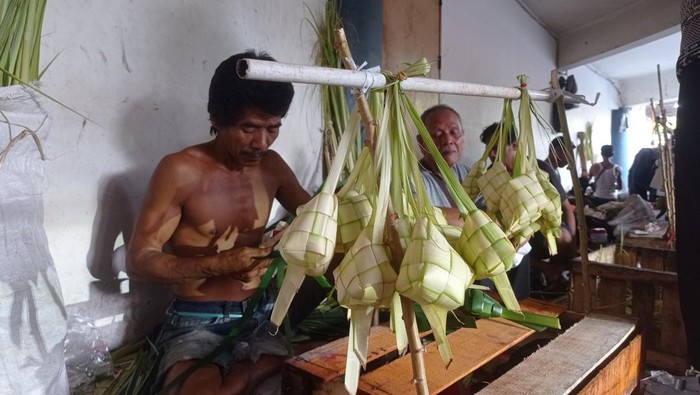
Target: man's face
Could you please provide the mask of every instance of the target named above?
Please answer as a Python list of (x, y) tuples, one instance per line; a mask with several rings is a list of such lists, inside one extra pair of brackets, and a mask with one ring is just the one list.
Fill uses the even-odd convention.
[[(509, 144), (505, 147), (504, 157), (500, 159), (506, 167), (509, 172), (512, 172), (514, 166), (516, 153), (517, 149), (517, 141)], [(488, 156), (492, 163), (496, 161), (498, 146), (498, 141), (496, 141), (495, 146), (491, 150), (488, 155)]]
[(243, 117), (235, 124), (224, 128), (215, 125), (219, 130), (218, 137), (231, 160), (235, 165), (247, 167), (257, 166), (272, 144), (278, 136), (281, 125), (281, 117), (265, 113), (255, 108), (249, 108), (244, 111)]
[[(464, 140), (463, 131), (460, 120), (457, 114), (447, 109), (439, 109), (429, 115), (426, 120), (425, 125), (438, 149), (447, 163), (450, 167), (459, 162), (461, 158), (464, 145)], [(423, 149), (423, 153), (426, 159), (431, 158), (427, 150)]]
[(514, 166), (517, 148), (517, 141), (507, 145), (505, 151), (505, 157), (503, 158), (503, 162), (509, 172), (512, 173)]

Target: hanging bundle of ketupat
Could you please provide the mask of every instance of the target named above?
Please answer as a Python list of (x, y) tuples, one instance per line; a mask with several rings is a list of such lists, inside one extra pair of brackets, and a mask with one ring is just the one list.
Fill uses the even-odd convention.
[[(504, 99), (502, 117), (479, 162), (485, 164), (490, 152), (495, 149), (494, 163), (488, 170), (481, 166), (475, 166), (463, 182), (463, 188), (473, 196), (480, 192), (487, 202), (487, 212), (501, 227), (513, 245), (517, 248), (527, 242), (537, 230), (541, 232), (547, 237), (549, 250), (552, 255), (556, 254), (556, 238), (560, 235), (561, 215), (561, 202), (556, 188), (550, 183), (547, 173), (538, 168), (536, 158), (533, 127), (533, 117), (542, 125), (547, 125), (531, 100), (527, 89), (528, 77), (520, 74), (519, 78), (521, 95), (517, 124), (512, 109), (512, 100)], [(513, 162), (508, 164), (508, 151), (515, 152)]]
[[(514, 239), (523, 244), (536, 230), (558, 229), (556, 214), (558, 208), (551, 200), (549, 183), (538, 171), (534, 159), (534, 144), (531, 138), (524, 136), (531, 104), (525, 88), (521, 103), (518, 169), (510, 175), (502, 163), (495, 169), (486, 170), (486, 154), (473, 174), (470, 193), (478, 190), (487, 196), (489, 214), (478, 209), (463, 186), (441, 156), (413, 105), (401, 88), (400, 81), (411, 76), (426, 75), (431, 65), (424, 58), (396, 75), (386, 72), (387, 86), (370, 93), (372, 112), (379, 125), (371, 147), (365, 147), (342, 188), (335, 192), (350, 141), (361, 131), (358, 111), (353, 110), (322, 191), (300, 209), (277, 248), (289, 266), (272, 317), (272, 323), (280, 324), (305, 275), (316, 276), (324, 274), (335, 252), (345, 255), (333, 273), (339, 303), (350, 311), (350, 328), (345, 384), (349, 393), (356, 393), (361, 367), (365, 368), (372, 313), (377, 308), (390, 308), (399, 351), (405, 352), (407, 344), (405, 329), (401, 323), (399, 295), (409, 298), (422, 307), (433, 331), (442, 360), (447, 367), (452, 359), (445, 326), (447, 313), (464, 304), (466, 291), (478, 277), (492, 279), (507, 309), (520, 314), (520, 309), (507, 276), (515, 255)], [(413, 142), (417, 130), (435, 160), (464, 221), (462, 229), (447, 225), (442, 213), (431, 206), (422, 178)], [(403, 257), (393, 256), (388, 244), (389, 226), (394, 226), (399, 236)], [(514, 124), (510, 103), (504, 106), (504, 118)], [(504, 196), (498, 200), (491, 192)]]

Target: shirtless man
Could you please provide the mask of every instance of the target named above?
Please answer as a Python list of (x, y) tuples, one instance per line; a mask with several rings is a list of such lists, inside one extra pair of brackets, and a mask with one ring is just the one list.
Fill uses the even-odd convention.
[(611, 159), (614, 155), (614, 148), (610, 145), (603, 145), (600, 151), (604, 161), (593, 164), (589, 171), (589, 175), (594, 181), (595, 186), (593, 196), (593, 204), (597, 206), (608, 202), (617, 200), (617, 191), (621, 191), (623, 186), (621, 177), (622, 171), (619, 165), (613, 163)]
[[(300, 185), (295, 175), (278, 153), (269, 149), (278, 136), (282, 118), (286, 115), (294, 93), (291, 83), (241, 80), (236, 73), (236, 60), (244, 58), (273, 60), (269, 55), (250, 51), (233, 56), (220, 64), (211, 81), (208, 106), (214, 139), (163, 157), (154, 172), (127, 251), (127, 272), (133, 280), (172, 284), (175, 297), (168, 310), (168, 317), (156, 343), (163, 354), (158, 376), (159, 383), (167, 384), (217, 346), (240, 318), (256, 289), (246, 284), (259, 278), (270, 263), (270, 259), (259, 259), (271, 253), (271, 247), (259, 247), (275, 198), (290, 213), (311, 198)], [(265, 378), (278, 371), (284, 359), (285, 349), (272, 340), (264, 355), (241, 359), (240, 352), (223, 351), (215, 360), (192, 373), (176, 390), (178, 394), (228, 394), (248, 392)], [(258, 304), (254, 318), (244, 324), (242, 338), (254, 342), (256, 337), (272, 338), (265, 326), (274, 303), (275, 291), (268, 289)]]

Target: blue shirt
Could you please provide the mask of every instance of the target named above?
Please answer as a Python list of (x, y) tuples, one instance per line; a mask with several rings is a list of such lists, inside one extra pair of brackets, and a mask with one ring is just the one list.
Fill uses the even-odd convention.
[[(446, 183), (439, 174), (437, 175), (428, 170), (421, 162), (421, 173), (428, 195), (433, 206), (442, 207), (453, 207), (455, 206), (447, 188)], [(460, 183), (464, 180), (470, 169), (465, 165), (461, 163), (457, 163), (451, 167)]]

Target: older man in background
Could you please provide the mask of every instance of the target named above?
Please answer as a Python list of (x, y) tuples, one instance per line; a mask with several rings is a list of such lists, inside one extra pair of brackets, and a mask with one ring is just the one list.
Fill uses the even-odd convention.
[[(439, 151), (460, 182), (465, 178), (469, 171), (468, 167), (460, 162), (464, 147), (464, 132), (459, 114), (452, 107), (442, 104), (431, 107), (422, 113), (421, 118)], [(447, 188), (446, 182), (442, 177), (434, 159), (425, 146), (423, 139), (418, 135), (418, 141), (423, 157), (420, 162), (422, 177), (432, 204), (437, 207), (441, 208), (447, 217), (448, 223), (459, 226), (464, 224), (454, 201)]]

